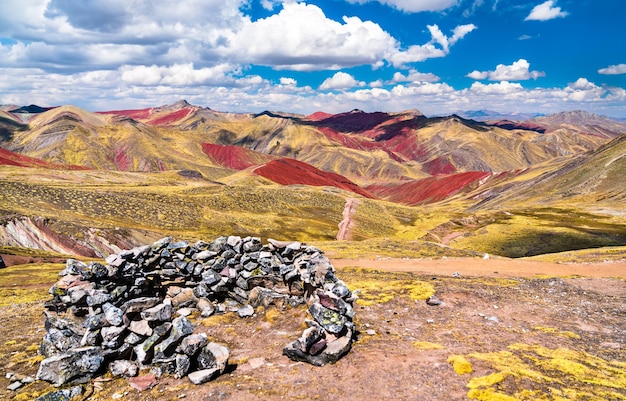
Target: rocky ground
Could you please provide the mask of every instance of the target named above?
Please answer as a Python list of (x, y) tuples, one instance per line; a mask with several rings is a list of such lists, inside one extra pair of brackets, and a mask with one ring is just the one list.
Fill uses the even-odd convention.
[[(624, 263), (607, 264), (604, 274), (597, 265), (570, 265), (576, 276), (558, 273), (559, 277), (551, 277), (543, 264), (516, 271), (504, 260), (469, 259), (462, 261), (424, 261), (403, 262), (398, 260), (337, 261), (338, 276), (354, 289), (362, 288), (361, 300), (357, 301), (355, 322), (360, 334), (351, 352), (336, 364), (319, 367), (292, 361), (282, 355), (282, 347), (300, 335), (307, 312), (303, 307), (283, 310), (259, 308), (253, 317), (241, 319), (234, 313), (204, 318), (192, 316), (196, 332), (206, 332), (210, 339), (226, 344), (231, 350), (230, 365), (226, 374), (207, 384), (196, 386), (186, 380), (162, 376), (154, 387), (143, 391), (133, 388), (127, 379), (112, 378), (107, 374), (87, 384), (82, 398), (92, 400), (298, 400), (465, 400), (469, 399), (490, 400), (626, 400), (626, 282), (610, 269), (623, 272), (626, 267)], [(55, 388), (46, 383), (34, 382), (14, 391), (6, 390), (11, 382), (9, 375), (35, 376), (40, 359), (37, 349), (44, 332), (41, 302), (0, 307), (0, 350), (4, 357), (0, 363), (0, 399), (31, 400)], [(50, 286), (50, 281), (33, 289), (44, 291)], [(358, 268), (375, 266), (378, 270)], [(425, 300), (433, 294), (430, 304)]]

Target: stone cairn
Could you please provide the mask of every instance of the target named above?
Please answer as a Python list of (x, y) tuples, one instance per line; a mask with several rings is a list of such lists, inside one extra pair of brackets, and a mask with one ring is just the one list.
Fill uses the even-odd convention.
[(335, 362), (350, 350), (356, 332), (352, 321), (354, 296), (344, 283), (335, 276), (333, 266), (319, 249), (296, 242), (283, 242), (270, 239), (265, 245), (256, 237), (223, 236), (210, 243), (199, 241), (193, 244), (168, 237), (149, 245), (134, 248), (108, 257), (105, 264), (94, 262), (87, 264), (69, 258), (58, 282), (50, 289), (53, 299), (45, 303), (45, 334), (39, 351), (45, 358), (41, 363), (36, 377), (57, 386), (84, 383), (109, 369), (113, 375), (129, 377), (137, 375), (139, 370), (150, 367), (153, 372), (172, 374), (179, 378), (186, 376), (197, 385), (216, 378), (226, 369), (230, 352), (224, 345), (208, 341), (205, 333), (194, 334), (194, 326), (186, 316), (195, 308), (204, 318), (216, 313), (236, 312), (241, 317), (253, 316), (255, 307), (275, 305), (296, 307), (306, 303), (313, 318), (305, 320), (307, 327), (300, 337), (285, 347), (282, 353), (293, 360), (307, 362), (318, 366)]

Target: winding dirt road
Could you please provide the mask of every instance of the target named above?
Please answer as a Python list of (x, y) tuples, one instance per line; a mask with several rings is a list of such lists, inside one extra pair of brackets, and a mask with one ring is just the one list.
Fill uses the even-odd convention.
[(342, 215), (342, 221), (338, 225), (339, 230), (336, 236), (336, 240), (351, 240), (351, 229), (354, 223), (353, 224), (352, 216), (355, 212), (358, 204), (358, 200), (354, 198), (347, 198)]

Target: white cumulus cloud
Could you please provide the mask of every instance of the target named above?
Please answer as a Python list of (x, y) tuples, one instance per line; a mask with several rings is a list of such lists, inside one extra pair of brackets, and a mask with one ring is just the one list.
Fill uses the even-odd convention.
[(576, 81), (568, 84), (568, 88), (575, 90), (589, 90), (597, 88), (597, 86), (585, 78), (580, 78)]
[(408, 63), (419, 62), (432, 58), (445, 57), (449, 52), (449, 47), (455, 44), (466, 35), (477, 28), (474, 24), (461, 25), (454, 28), (451, 38), (445, 35), (436, 24), (427, 26), (431, 35), (431, 40), (427, 43), (423, 45), (415, 45), (411, 46), (406, 50), (401, 50), (395, 49), (394, 52), (386, 57), (394, 66), (401, 67)]
[(297, 85), (297, 81), (295, 79), (286, 77), (281, 77), (280, 79), (280, 83), (281, 85), (290, 86), (295, 86)]
[(440, 77), (432, 73), (423, 73), (418, 71), (414, 69), (410, 69), (407, 75), (405, 75), (400, 72), (395, 72), (390, 83), (411, 82), (436, 82), (440, 80)]
[(569, 14), (563, 10), (562, 12), (560, 7), (555, 7), (555, 1), (549, 0), (543, 3), (536, 6), (532, 9), (530, 13), (525, 19), (527, 21), (533, 20), (538, 21), (543, 21), (552, 20), (552, 19), (565, 17)]
[(332, 76), (323, 81), (319, 88), (321, 90), (327, 90), (348, 89), (359, 86), (364, 86), (366, 83), (357, 81), (353, 76), (345, 72), (339, 71)]
[(476, 94), (489, 95), (505, 95), (518, 92), (523, 91), (522, 85), (518, 83), (511, 83), (507, 81), (504, 81), (496, 83), (488, 84), (483, 84), (479, 82), (474, 82), (470, 88), (470, 91)]
[(605, 68), (599, 69), (598, 72), (599, 74), (612, 75), (626, 74), (626, 64), (618, 64), (616, 65), (611, 65)]
[(397, 41), (377, 24), (370, 21), (363, 21), (356, 17), (343, 17), (343, 23), (329, 19), (319, 7), (302, 3), (285, 3), (279, 13), (253, 22), (249, 21), (230, 38), (224, 49), (229, 55), (243, 63), (271, 66), (277, 69), (299, 70), (304, 71), (334, 69), (375, 63), (383, 59), (384, 55), (397, 46)]
[(475, 70), (467, 74), (467, 77), (478, 80), (487, 79), (494, 81), (514, 81), (534, 79), (545, 76), (545, 72), (535, 71), (531, 71), (529, 62), (524, 59), (520, 59), (509, 65), (500, 64), (492, 71), (479, 71)]

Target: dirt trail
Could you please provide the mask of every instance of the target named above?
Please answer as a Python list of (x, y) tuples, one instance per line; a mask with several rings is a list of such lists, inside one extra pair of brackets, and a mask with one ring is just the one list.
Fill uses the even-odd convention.
[(358, 205), (358, 200), (354, 198), (347, 198), (342, 214), (343, 218), (338, 226), (339, 230), (336, 237), (337, 240), (351, 240), (351, 230), (354, 224), (352, 218), (352, 216), (355, 212)]
[(463, 276), (502, 277), (523, 277), (530, 278), (540, 276), (557, 276), (612, 277), (626, 278), (626, 262), (617, 262), (578, 264), (563, 264), (535, 261), (500, 258), (481, 259), (475, 258), (414, 259), (382, 258), (378, 259), (331, 259), (333, 265), (338, 268), (350, 266), (357, 266), (391, 272), (408, 272), (441, 275), (451, 275), (457, 272)]

